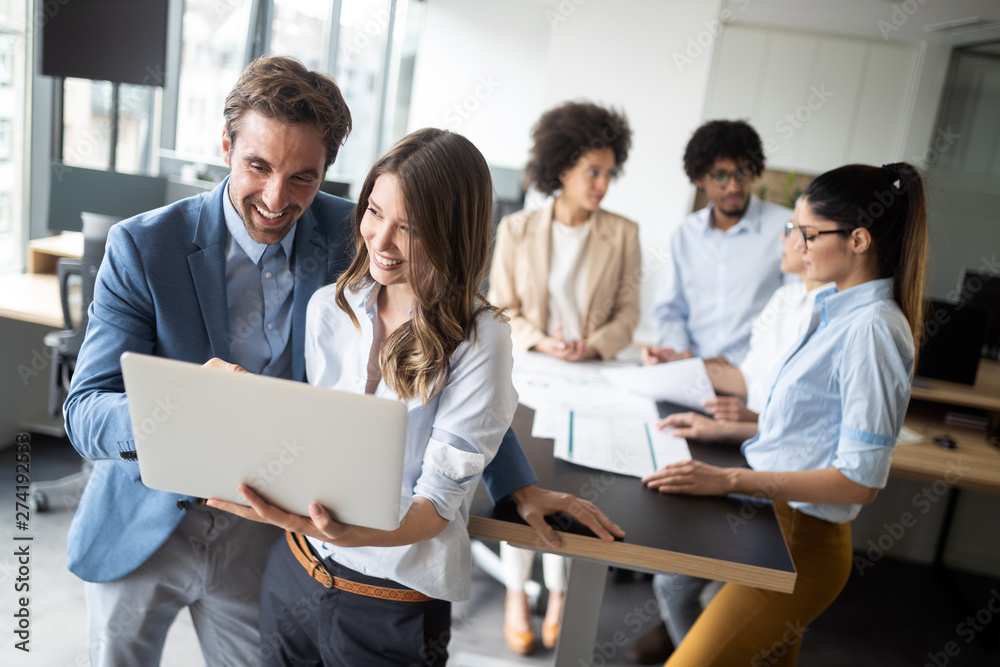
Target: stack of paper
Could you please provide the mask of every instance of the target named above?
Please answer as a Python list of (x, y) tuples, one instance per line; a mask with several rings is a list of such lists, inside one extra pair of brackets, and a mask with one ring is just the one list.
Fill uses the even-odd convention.
[(697, 410), (703, 410), (705, 401), (716, 396), (702, 359), (698, 357), (649, 366), (633, 367), (609, 367), (601, 369), (601, 374), (613, 385), (656, 401), (667, 401)]
[[(673, 400), (690, 395), (683, 390), (652, 391), (659, 378), (643, 373), (644, 369), (612, 362), (565, 362), (546, 355), (529, 352), (515, 354), (514, 381), (521, 402), (535, 410), (532, 436), (555, 440), (554, 456), (585, 466), (639, 477), (647, 475), (669, 462), (690, 459), (686, 441), (656, 429), (656, 400)], [(688, 364), (680, 369), (687, 383), (696, 382), (697, 369)], [(699, 367), (707, 382), (703, 362)]]

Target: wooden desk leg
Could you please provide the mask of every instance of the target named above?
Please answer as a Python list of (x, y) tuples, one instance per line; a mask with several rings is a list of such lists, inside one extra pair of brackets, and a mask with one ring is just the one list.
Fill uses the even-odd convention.
[(608, 564), (581, 559), (570, 559), (570, 565), (561, 632), (555, 653), (554, 667), (578, 667), (592, 664), (593, 654), (606, 584)]

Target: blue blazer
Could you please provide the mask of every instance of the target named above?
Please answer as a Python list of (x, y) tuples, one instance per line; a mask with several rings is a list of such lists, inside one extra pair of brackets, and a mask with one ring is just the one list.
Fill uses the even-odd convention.
[[(122, 460), (121, 452), (135, 450), (120, 367), (120, 354), (133, 351), (203, 364), (212, 357), (230, 359), (224, 245), (227, 234), (222, 210), (226, 182), (211, 191), (132, 218), (111, 228), (105, 258), (98, 273), (86, 337), (79, 355), (64, 412), (67, 435), (82, 456), (97, 461), (68, 534), (68, 568), (87, 582), (105, 582), (119, 579), (139, 567), (167, 540), (185, 516), (180, 501), (194, 499), (148, 488), (141, 483), (138, 464)], [(332, 281), (347, 267), (353, 252), (353, 202), (320, 192), (295, 225), (295, 282), (292, 312), (293, 379), (304, 380), (304, 331), (307, 302), (316, 289)], [(482, 477), (492, 497), (497, 498), (536, 480), (513, 432), (509, 430), (503, 446)]]

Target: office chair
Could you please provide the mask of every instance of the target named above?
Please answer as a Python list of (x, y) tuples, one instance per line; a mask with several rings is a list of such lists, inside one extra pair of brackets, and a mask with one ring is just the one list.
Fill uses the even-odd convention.
[[(88, 322), (88, 310), (93, 298), (97, 272), (104, 255), (106, 240), (110, 227), (123, 218), (83, 212), (81, 216), (83, 224), (84, 247), (81, 259), (61, 258), (57, 267), (65, 329), (47, 334), (43, 341), (51, 352), (50, 391), (48, 409), (50, 417), (58, 414), (68, 392), (76, 359), (85, 336)], [(55, 481), (30, 484), (29, 489), (32, 506), (39, 512), (60, 507), (67, 509), (75, 507), (90, 475), (92, 462), (84, 460), (81, 472)], [(78, 276), (81, 284), (81, 301), (78, 321), (74, 321), (69, 285), (71, 276)]]

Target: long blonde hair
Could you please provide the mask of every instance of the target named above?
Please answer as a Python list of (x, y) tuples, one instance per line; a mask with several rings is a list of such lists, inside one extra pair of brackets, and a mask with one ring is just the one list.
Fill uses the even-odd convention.
[(383, 343), (378, 357), (384, 381), (400, 398), (407, 400), (418, 396), (427, 404), (447, 383), (450, 373), (450, 357), (461, 342), (475, 336), (477, 316), (483, 311), (499, 312), (488, 303), (481, 289), (486, 274), (492, 225), (492, 183), (486, 160), (468, 139), (450, 132), (430, 128), (419, 130), (403, 138), (372, 167), (364, 183), (355, 212), (354, 228), (356, 252), (351, 264), (337, 282), (336, 304), (350, 316), (356, 327), (361, 328), (344, 293), (372, 284), (369, 255), (360, 227), (377, 177), (385, 172), (395, 175), (402, 193), (411, 234), (407, 278), (416, 298), (410, 321), (396, 329)]

